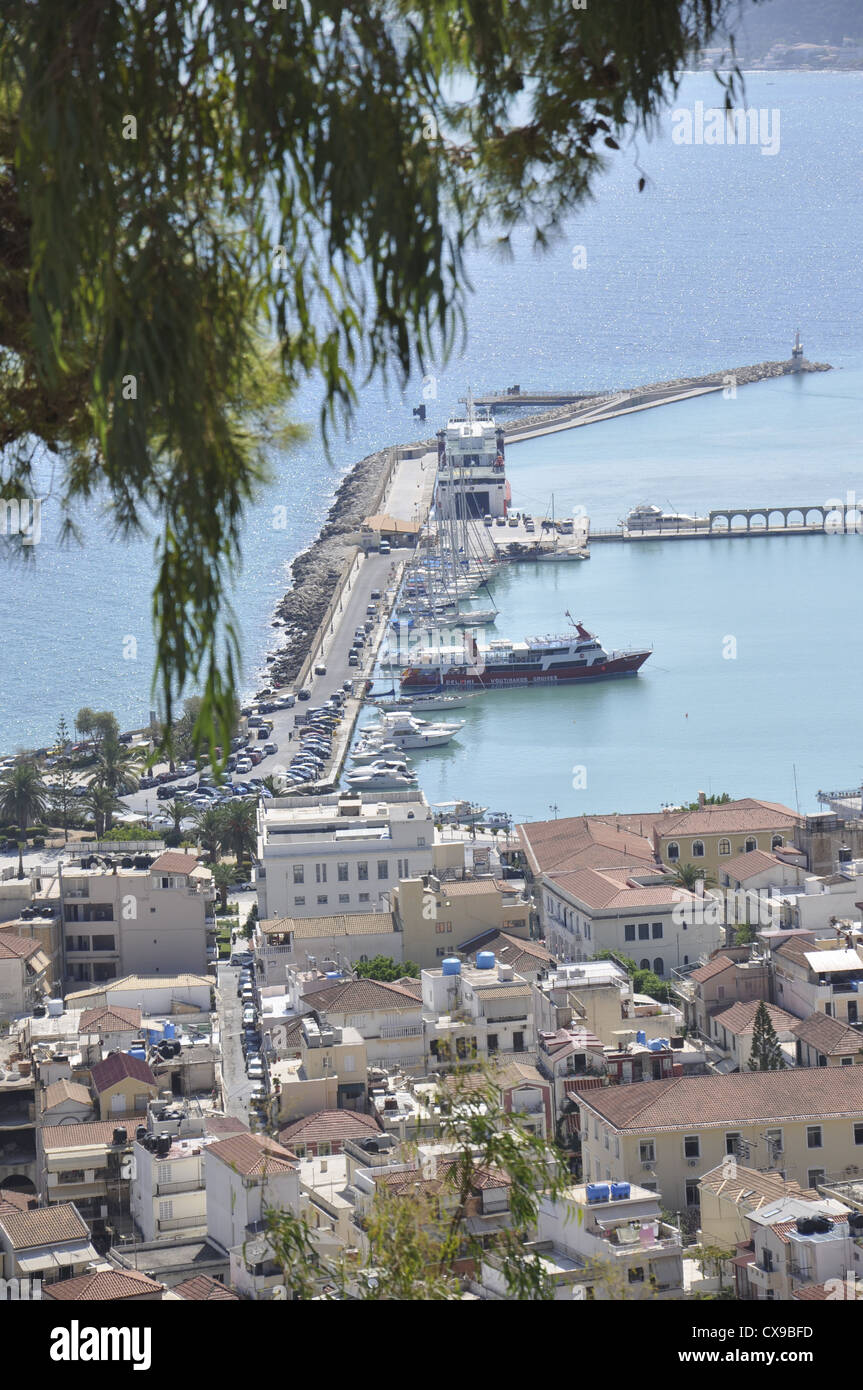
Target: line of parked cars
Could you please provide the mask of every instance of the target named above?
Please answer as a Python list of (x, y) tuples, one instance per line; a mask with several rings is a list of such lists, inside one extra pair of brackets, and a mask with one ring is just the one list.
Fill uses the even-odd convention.
[(250, 1099), (253, 1105), (266, 1099), (266, 1073), (262, 1050), (257, 985), (253, 961), (250, 956), (244, 959), (237, 985), (237, 993), (243, 1005), (241, 1041), (247, 1075), (253, 1085)]
[(332, 756), (332, 739), (342, 718), (341, 708), (352, 685), (350, 681), (345, 681), (342, 689), (330, 696), (327, 705), (310, 709), (303, 723), (295, 725), (299, 746), (282, 778), (286, 790), (320, 780)]

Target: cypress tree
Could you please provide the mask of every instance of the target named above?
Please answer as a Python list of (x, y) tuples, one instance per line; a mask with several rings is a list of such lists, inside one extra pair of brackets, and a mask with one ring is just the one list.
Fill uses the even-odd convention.
[(779, 1042), (765, 1002), (761, 1000), (757, 1009), (754, 1022), (752, 1047), (748, 1067), (752, 1071), (776, 1071), (784, 1068), (784, 1062)]

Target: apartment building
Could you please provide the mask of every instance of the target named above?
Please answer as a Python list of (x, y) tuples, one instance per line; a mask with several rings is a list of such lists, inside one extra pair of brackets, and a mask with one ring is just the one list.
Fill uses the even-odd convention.
[(497, 963), (492, 952), (479, 952), (476, 967), (466, 967), (456, 958), (446, 959), (440, 969), (423, 970), (421, 974), (427, 1065), (432, 1069), (443, 1069), (473, 1060), (484, 1060), (503, 1054), (529, 1053), (534, 1061), (535, 1035), (531, 986), (508, 966)]
[[(44, 980), (44, 995), (61, 996), (64, 978), (62, 920), (60, 910), (59, 897), (50, 903), (34, 894), (34, 900), (20, 910), (18, 915), (0, 925), (0, 941), (9, 936), (27, 939), (37, 943), (47, 962)], [(0, 1001), (0, 1010), (4, 1007)]]
[(338, 1028), (355, 1028), (364, 1039), (368, 1065), (383, 1068), (388, 1071), (400, 1069), (416, 1070), (422, 1068), (424, 1060), (424, 1034), (422, 1001), (399, 984), (382, 983), (368, 978), (331, 983), (326, 988), (303, 994), (303, 1007), (325, 1015), (328, 1023)]
[(431, 811), (421, 791), (395, 791), (373, 795), (333, 794), (314, 800), (297, 796), (261, 801), (258, 812), (258, 855), (257, 888), (260, 920), (390, 911), (390, 891), (400, 880), (431, 871), (435, 831)]
[(688, 1077), (578, 1092), (584, 1172), (593, 1181), (637, 1181), (660, 1192), (668, 1209), (698, 1206), (700, 1176), (730, 1157), (758, 1169), (781, 1171), (802, 1186), (813, 1188), (827, 1178), (858, 1171), (863, 1164), (863, 1072), (855, 1068), (797, 1069), (769, 1073), (755, 1072)]
[(549, 1032), (562, 1028), (595, 1034), (604, 1046), (618, 1046), (637, 1032), (642, 1032), (647, 1039), (666, 1037), (680, 1032), (684, 1017), (675, 1007), (635, 993), (628, 973), (613, 960), (597, 960), (548, 967), (533, 982), (534, 1010), (538, 1030)]
[(207, 1224), (210, 1239), (230, 1256), (230, 1284), (241, 1296), (253, 1299), (271, 1297), (273, 1286), (284, 1283), (284, 1275), (276, 1260), (267, 1236), (269, 1211), (288, 1210), (298, 1213), (300, 1205), (299, 1165), (295, 1155), (274, 1140), (255, 1134), (237, 1134), (207, 1146), (204, 1153)]
[(861, 985), (863, 981), (863, 947), (846, 944), (846, 937), (839, 933), (826, 940), (817, 939), (814, 933), (807, 934), (808, 938), (799, 933), (778, 945), (772, 955), (774, 978), (774, 996), (777, 1003), (799, 1018), (806, 1018), (814, 1012), (821, 1012), (848, 1025), (863, 1022), (860, 1000)]
[(39, 1279), (47, 1284), (81, 1275), (90, 1263), (99, 1259), (99, 1253), (92, 1244), (88, 1227), (73, 1203), (69, 1202), (46, 1208), (30, 1205), (23, 1209), (13, 1193), (10, 1201), (5, 1193), (0, 1193), (0, 1272), (4, 1280)]
[(703, 1243), (730, 1249), (751, 1239), (748, 1216), (786, 1197), (794, 1197), (804, 1200), (817, 1200), (818, 1194), (812, 1189), (803, 1189), (799, 1184), (775, 1171), (762, 1172), (727, 1158), (699, 1179), (700, 1201), (700, 1222)]
[(193, 855), (169, 850), (152, 861), (147, 868), (93, 866), (88, 858), (59, 869), (59, 888), (64, 932), (65, 976), (70, 984), (100, 983), (136, 973), (143, 975), (190, 973), (203, 974), (207, 967), (207, 931), (214, 923), (212, 876)]
[(403, 960), (404, 936), (396, 928), (391, 911), (327, 915), (310, 918), (294, 916), (262, 920), (257, 924), (254, 940), (255, 953), (267, 986), (285, 983), (294, 966), (311, 967), (329, 962), (335, 967), (349, 967), (359, 961), (366, 961), (380, 954), (399, 962)]
[(50, 992), (47, 980), (50, 964), (38, 939), (21, 937), (9, 931), (0, 931), (0, 1018), (10, 1019), (30, 1012)]
[(863, 1214), (850, 1211), (835, 1199), (819, 1198), (812, 1200), (783, 1196), (771, 1204), (749, 1214), (750, 1241), (740, 1248), (735, 1265), (738, 1298), (762, 1301), (787, 1301), (830, 1283), (854, 1287), (863, 1276)]
[(792, 1029), (795, 1040), (795, 1058), (797, 1065), (810, 1067), (814, 1066), (825, 1067), (863, 1065), (863, 1035), (861, 1031), (823, 1013), (816, 1012), (802, 1020), (795, 1020)]
[(322, 1110), (344, 1108), (365, 1111), (367, 1095), (367, 1048), (361, 1033), (354, 1027), (336, 1027), (323, 1018), (319, 1021), (312, 1013), (300, 1019), (299, 1039), (300, 1055), (280, 1058), (270, 1064), (270, 1078), (278, 1093), (280, 1123), (285, 1124)]
[(130, 1155), (133, 1133), (129, 1128), (124, 1134), (112, 1120), (85, 1123), (41, 1126), (37, 1132), (39, 1185), (40, 1197), (48, 1206), (72, 1200), (81, 1214), (96, 1231), (104, 1231), (107, 1221), (116, 1227), (129, 1212)]
[(412, 961), (424, 968), (435, 967), (446, 956), (451, 955), (456, 944), (490, 930), (529, 935), (532, 903), (520, 883), (489, 877), (441, 877), (433, 873), (402, 880), (394, 885), (391, 896), (392, 909), (397, 927), (403, 938), (403, 959)]
[[(745, 1070), (750, 1060), (756, 1015), (762, 1001), (751, 1001), (747, 1003), (736, 1002), (712, 1017), (712, 1031), (710, 1041), (725, 1054), (726, 1061), (720, 1064), (720, 1069)], [(794, 1029), (799, 1020), (776, 1005), (765, 1004), (778, 1041), (786, 1059), (785, 1065), (793, 1065), (796, 1057), (796, 1037)]]
[(754, 952), (750, 947), (723, 949), (704, 964), (674, 977), (673, 988), (683, 1007), (685, 1023), (688, 1031), (712, 1038), (712, 1018), (734, 1004), (773, 999), (772, 972), (769, 957)]

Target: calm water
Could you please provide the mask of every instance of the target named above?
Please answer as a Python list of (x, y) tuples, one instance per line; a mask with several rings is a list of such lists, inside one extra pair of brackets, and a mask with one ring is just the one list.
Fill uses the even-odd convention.
[[(509, 263), (485, 253), (473, 257), (467, 353), (437, 373), (425, 428), (411, 418), (423, 385), (412, 381), (404, 396), (376, 385), (364, 392), (351, 438), (338, 441), (330, 467), (316, 433), (291, 455), (273, 457), (274, 478), (245, 529), (244, 569), (232, 599), (243, 628), (249, 682), (270, 639), (269, 619), (293, 555), (313, 539), (343, 469), (381, 445), (431, 434), (467, 385), (608, 388), (785, 357), (798, 322), (808, 356), (839, 368), (835, 373), (742, 388), (734, 401), (711, 397), (523, 444), (508, 453), (515, 504), (537, 512), (583, 505), (596, 525), (613, 525), (635, 502), (651, 500), (683, 510), (730, 504), (817, 502), (863, 489), (863, 302), (860, 291), (863, 119), (861, 75), (775, 74), (748, 78), (748, 102), (781, 112), (781, 152), (766, 158), (757, 148), (679, 147), (669, 141), (670, 115), (656, 137), (616, 156), (591, 203), (551, 253), (538, 259), (523, 241)], [(853, 782), (860, 774), (845, 727), (860, 685), (852, 609), (858, 592), (859, 537), (662, 544), (650, 550), (595, 545), (590, 563), (516, 569), (497, 584), (501, 635), (563, 628), (563, 609), (571, 606), (611, 645), (652, 640), (657, 649), (638, 680), (574, 691), (495, 694), (474, 705), (461, 747), (418, 760), (431, 799), (467, 794), (520, 815), (577, 810), (651, 807), (703, 788), (792, 799), (795, 761), (801, 804), (810, 808), (818, 785)], [(121, 547), (95, 510), (85, 518), (86, 550), (57, 550), (49, 503), (42, 513), (46, 533), (31, 574), (6, 570), (0, 605), (7, 654), (0, 689), (0, 749), (49, 739), (60, 713), (70, 718), (82, 703), (113, 708), (125, 725), (144, 721), (151, 706), (150, 543)], [(718, 89), (708, 76), (686, 77), (675, 106), (715, 101)], [(297, 401), (297, 417), (315, 422), (318, 396), (310, 386)], [(274, 531), (269, 520), (277, 503), (289, 508), (288, 529)], [(728, 633), (738, 637), (737, 660), (722, 660), (721, 641)], [(571, 790), (573, 764), (587, 767), (587, 789)], [(587, 268), (574, 270), (572, 247), (584, 246)], [(137, 637), (137, 659), (122, 658), (126, 637)], [(650, 178), (644, 194), (636, 191), (639, 168)]]

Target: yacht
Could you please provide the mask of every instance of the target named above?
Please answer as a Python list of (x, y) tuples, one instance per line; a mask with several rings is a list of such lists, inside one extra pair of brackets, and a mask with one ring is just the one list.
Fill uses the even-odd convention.
[(446, 746), (463, 726), (464, 720), (434, 723), (418, 719), (408, 711), (383, 714), (380, 725), (374, 726), (385, 738), (392, 741), (400, 748), (424, 748)]
[(367, 768), (347, 773), (346, 780), (351, 790), (364, 791), (409, 789), (417, 786), (417, 776), (402, 762), (388, 760), (375, 763)]

